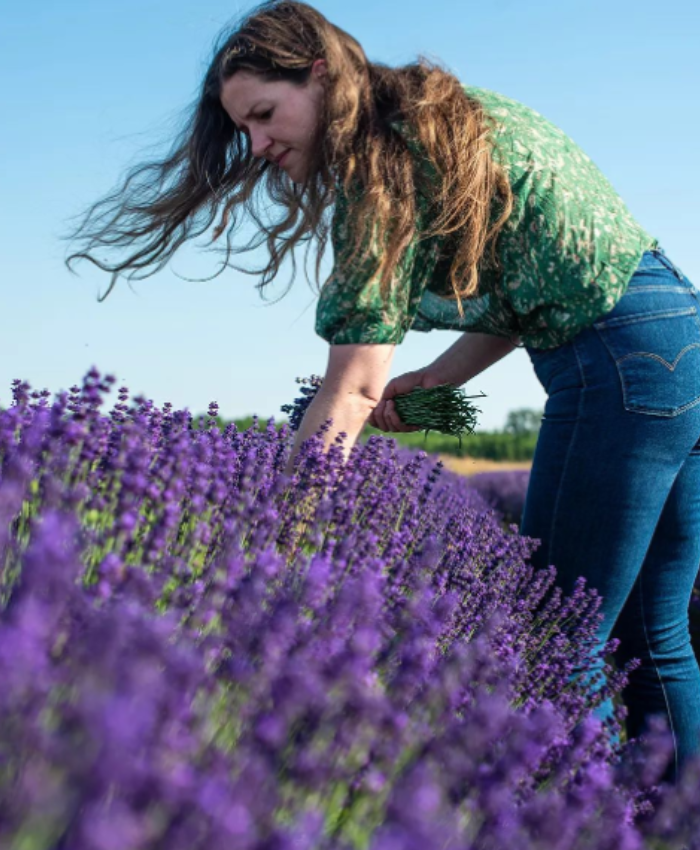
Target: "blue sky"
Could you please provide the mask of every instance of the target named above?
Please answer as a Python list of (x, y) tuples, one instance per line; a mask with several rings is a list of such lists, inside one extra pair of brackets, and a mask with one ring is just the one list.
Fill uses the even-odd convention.
[[(214, 272), (214, 258), (191, 249), (175, 257), (170, 268), (147, 280), (118, 286), (104, 303), (96, 302), (109, 277), (83, 263), (74, 277), (63, 266), (70, 220), (114, 185), (143, 151), (167, 143), (195, 95), (219, 31), (253, 5), (211, 0), (38, 0), (7, 5), (0, 30), (1, 269), (0, 404), (10, 403), (10, 383), (16, 376), (54, 392), (77, 383), (92, 365), (161, 405), (166, 401), (198, 413), (216, 399), (224, 417), (281, 415), (278, 408), (295, 397), (294, 377), (325, 371), (328, 345), (313, 333), (315, 293), (301, 277), (284, 299), (273, 305), (262, 303), (251, 278), (230, 270), (206, 284), (180, 279)], [(700, 76), (700, 4), (686, 0), (661, 4), (647, 0), (513, 0), (413, 2), (409, 0), (319, 0), (318, 10), (360, 40), (371, 59), (391, 64), (410, 62), (420, 53), (440, 59), (465, 82), (498, 91), (535, 108), (569, 134), (604, 171), (632, 211), (696, 285), (700, 285), (700, 173), (697, 165)], [(510, 408), (543, 406), (545, 398), (524, 352), (515, 352), (468, 385), (468, 390), (483, 391), (481, 427), (501, 427)], [(392, 376), (427, 364), (456, 339), (455, 333), (410, 333), (395, 355)], [(283, 279), (270, 295), (284, 291)]]

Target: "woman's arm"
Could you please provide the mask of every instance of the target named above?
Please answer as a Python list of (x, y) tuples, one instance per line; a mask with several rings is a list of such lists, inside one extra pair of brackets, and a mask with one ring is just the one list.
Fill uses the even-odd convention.
[(440, 383), (448, 383), (459, 387), (514, 350), (516, 346), (509, 339), (488, 334), (464, 332), (455, 343), (424, 370)]
[(302, 443), (317, 432), (327, 419), (333, 418), (332, 427), (324, 434), (324, 446), (326, 451), (341, 430), (348, 435), (344, 443), (344, 455), (346, 459), (383, 392), (396, 346), (389, 344), (330, 345), (328, 366), (321, 387), (306, 411), (285, 469), (285, 474), (292, 475), (295, 458)]

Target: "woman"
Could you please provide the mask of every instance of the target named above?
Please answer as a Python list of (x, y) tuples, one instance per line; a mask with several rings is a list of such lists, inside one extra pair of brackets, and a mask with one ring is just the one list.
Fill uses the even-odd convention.
[[(629, 736), (640, 735), (650, 714), (666, 717), (674, 739), (673, 779), (681, 763), (700, 749), (700, 673), (688, 640), (688, 603), (700, 558), (700, 341), (696, 290), (629, 212), (600, 171), (572, 141), (539, 114), (494, 92), (462, 86), (454, 76), (425, 62), (394, 69), (369, 62), (358, 42), (302, 2), (271, 2), (256, 9), (216, 50), (191, 121), (168, 158), (132, 172), (119, 192), (93, 206), (78, 233), (85, 245), (68, 259), (86, 258), (117, 275), (145, 276), (161, 268), (183, 242), (207, 231), (218, 220), (214, 237), (226, 235), (225, 268), (232, 253), (266, 243), (270, 256), (259, 287), (267, 285), (301, 241), (317, 246), (319, 262), (330, 236), (336, 257), (333, 272), (320, 291), (315, 329), (330, 344), (326, 376), (298, 432), (288, 471), (300, 444), (332, 417), (327, 444), (342, 430), (347, 454), (367, 421), (386, 432), (415, 431), (400, 421), (391, 398), (418, 386), (461, 385), (519, 346), (524, 346), (548, 395), (521, 531), (542, 541), (535, 565), (555, 564), (562, 587), (569, 593), (580, 574), (603, 595), (602, 645), (615, 629), (622, 642), (618, 662), (637, 656), (643, 661), (626, 691)], [(437, 328), (463, 330), (461, 338), (433, 363), (386, 383), (393, 354), (409, 329), (425, 331)], [(231, 242), (242, 210), (254, 219), (261, 239), (237, 248)], [(111, 265), (93, 255), (95, 247), (129, 248), (128, 256)]]

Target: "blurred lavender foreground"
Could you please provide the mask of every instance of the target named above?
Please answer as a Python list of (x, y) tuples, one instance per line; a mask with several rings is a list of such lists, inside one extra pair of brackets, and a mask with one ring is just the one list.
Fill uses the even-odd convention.
[[(106, 416), (100, 407), (114, 380), (92, 370), (81, 385), (53, 400), (18, 381), (13, 384), (13, 405), (0, 415), (0, 847), (21, 850), (246, 850), (366, 848), (372, 850), (515, 847), (519, 850), (671, 850), (700, 847), (700, 769), (691, 764), (675, 788), (653, 788), (669, 757), (668, 735), (656, 727), (645, 742), (615, 749), (591, 713), (607, 689), (594, 696), (571, 677), (589, 668), (598, 598), (581, 584), (572, 598), (560, 598), (551, 570), (536, 574), (528, 562), (534, 543), (510, 531), (464, 480), (378, 436), (355, 448), (344, 467), (340, 443), (325, 456), (319, 435), (305, 443), (292, 479), (281, 476), (292, 444), (289, 428), (217, 429), (215, 404), (201, 420), (119, 390), (119, 401)], [(608, 670), (607, 692), (620, 692), (625, 676)]]
[(469, 484), (484, 500), (491, 507), (501, 515), (505, 523), (519, 525), (522, 517), (530, 474), (529, 470), (516, 469), (512, 470), (479, 473), (469, 478)]

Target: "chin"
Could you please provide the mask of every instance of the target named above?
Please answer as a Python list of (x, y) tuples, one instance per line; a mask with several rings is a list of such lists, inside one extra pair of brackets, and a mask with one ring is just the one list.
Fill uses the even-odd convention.
[(289, 169), (285, 169), (287, 174), (291, 181), (296, 184), (300, 184), (304, 182), (306, 176), (306, 172), (305, 168), (298, 163), (295, 163), (295, 167)]
[(297, 183), (302, 181), (302, 170), (297, 167), (294, 167), (289, 169), (285, 169), (286, 173), (293, 182)]

